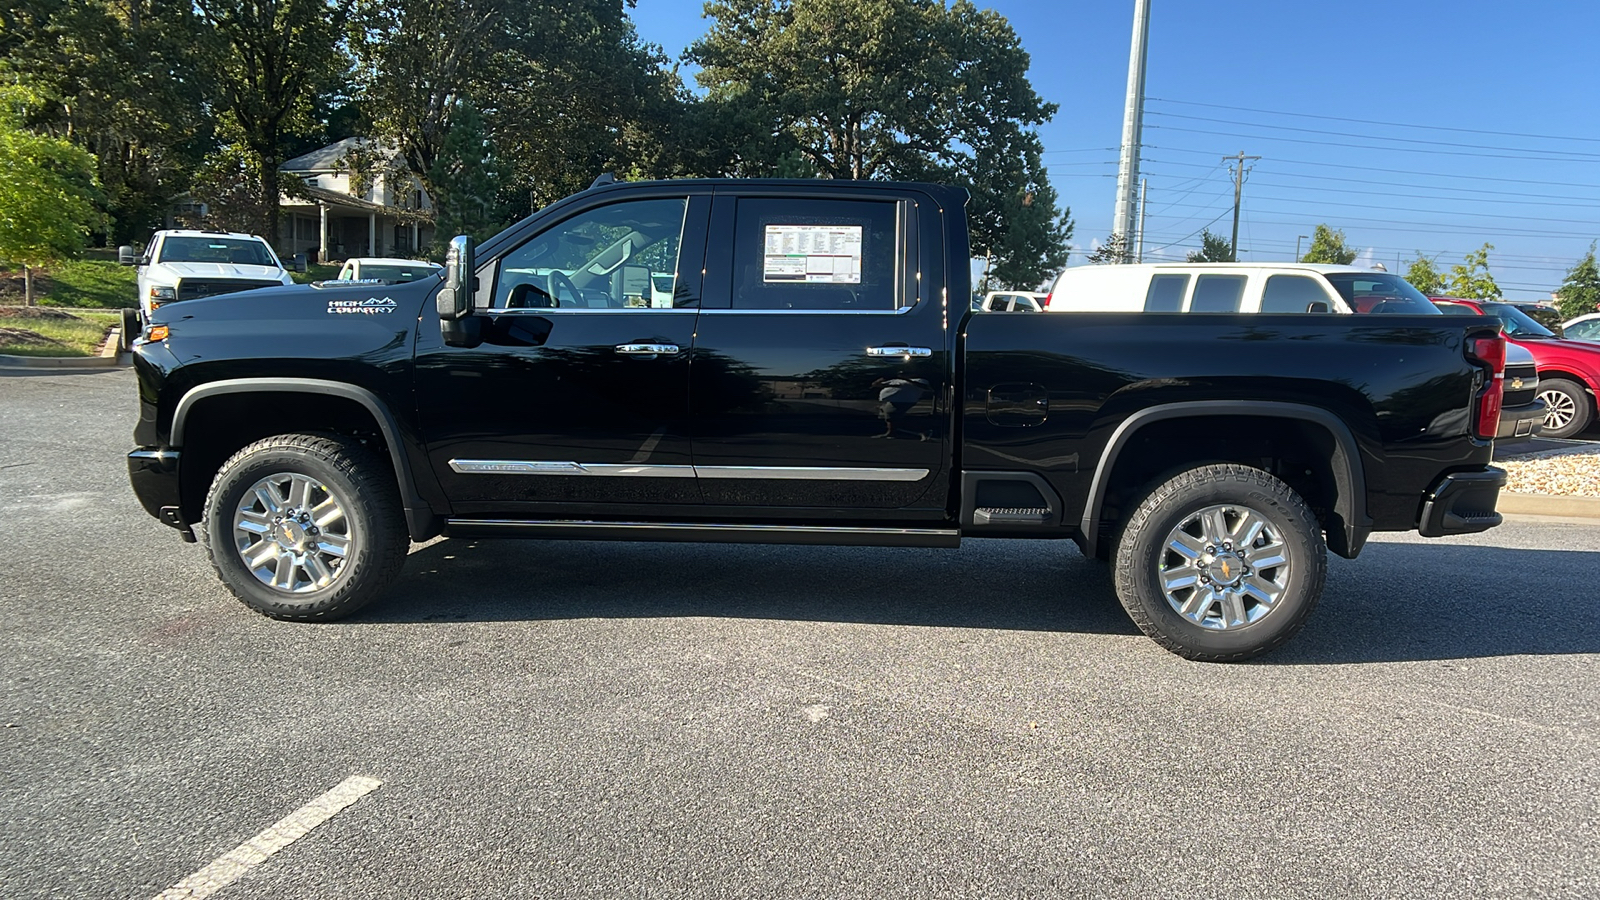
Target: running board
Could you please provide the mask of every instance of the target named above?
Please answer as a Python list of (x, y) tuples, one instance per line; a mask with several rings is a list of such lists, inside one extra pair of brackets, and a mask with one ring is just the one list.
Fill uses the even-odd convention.
[(758, 525), (568, 520), (520, 520), (448, 518), (444, 534), (453, 537), (508, 537), (624, 541), (747, 543), (901, 547), (957, 548), (960, 544), (960, 532), (955, 529), (849, 527), (798, 525)]

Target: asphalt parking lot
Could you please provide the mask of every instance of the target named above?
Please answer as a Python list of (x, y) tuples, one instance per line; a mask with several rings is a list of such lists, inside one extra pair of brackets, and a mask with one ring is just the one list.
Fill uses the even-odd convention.
[(350, 621), (324, 625), (279, 624), (247, 611), (218, 584), (200, 550), (142, 513), (126, 483), (124, 461), (136, 408), (129, 370), (0, 376), (0, 896), (152, 898), (353, 775), (382, 783), (216, 892), (217, 898), (546, 897), (1597, 897), (1600, 881), (1600, 525), (1521, 520), (1467, 540), (1380, 536), (1356, 562), (1333, 559), (1324, 603), (1294, 643), (1257, 664), (1189, 664), (1140, 637), (1117, 606), (1104, 570), (1064, 544), (972, 540), (959, 551), (442, 540), (415, 549), (393, 597)]

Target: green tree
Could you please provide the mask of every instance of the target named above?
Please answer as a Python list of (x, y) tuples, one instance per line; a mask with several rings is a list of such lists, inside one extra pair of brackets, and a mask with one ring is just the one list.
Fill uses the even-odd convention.
[(75, 255), (82, 247), (90, 228), (99, 222), (101, 215), (98, 204), (102, 199), (96, 180), (94, 156), (67, 141), (22, 129), (16, 110), (25, 109), (38, 98), (15, 86), (0, 88), (0, 261), (24, 268), (25, 304), (35, 305), (33, 269)]
[(1490, 270), (1488, 256), (1494, 245), (1485, 243), (1481, 248), (1466, 255), (1463, 263), (1452, 266), (1445, 288), (1450, 296), (1466, 299), (1494, 300), (1501, 296), (1501, 292)]
[(1229, 262), (1234, 261), (1234, 254), (1230, 243), (1218, 235), (1214, 235), (1207, 229), (1202, 229), (1202, 245), (1200, 250), (1189, 252), (1186, 257), (1188, 262)]
[(139, 238), (161, 223), (171, 197), (185, 189), (208, 144), (210, 128), (206, 105), (209, 84), (197, 63), (198, 30), (192, 4), (178, 0), (17, 0), (0, 17), (0, 73), (29, 85), (42, 101), (30, 109), (28, 126), (35, 131), (70, 140), (94, 155), (108, 213), (105, 220), (108, 242), (119, 243)]
[(1112, 233), (1103, 241), (1086, 257), (1086, 261), (1091, 264), (1124, 263), (1129, 260), (1128, 242), (1126, 236), (1120, 233)]
[(1596, 244), (1592, 242), (1587, 253), (1568, 271), (1562, 285), (1558, 290), (1556, 303), (1564, 320), (1585, 314), (1600, 311), (1600, 272), (1596, 260)]
[(1346, 246), (1344, 231), (1330, 229), (1326, 224), (1320, 224), (1315, 227), (1311, 242), (1306, 252), (1300, 261), (1306, 263), (1347, 265), (1353, 262), (1357, 255), (1356, 251)]
[(687, 60), (702, 67), (697, 79), (707, 90), (707, 106), (726, 123), (721, 170), (740, 175), (771, 175), (800, 159), (814, 176), (850, 179), (899, 178), (953, 181), (971, 193), (973, 253), (989, 261), (995, 279), (1014, 285), (1035, 285), (1063, 264), (1072, 223), (1049, 186), (1035, 129), (1058, 110), (1037, 96), (1026, 76), (1029, 58), (1006, 18), (965, 0), (945, 4), (942, 0), (711, 0), (705, 8), (713, 28), (686, 53)]
[(1444, 275), (1437, 267), (1432, 258), (1426, 257), (1418, 250), (1416, 257), (1409, 263), (1404, 279), (1424, 295), (1435, 296), (1442, 294), (1445, 287)]
[(215, 104), (222, 117), (221, 136), (249, 161), (239, 172), (243, 187), (255, 195), (254, 207), (262, 219), (252, 230), (274, 242), (278, 240), (280, 182), (278, 169), (295, 134), (316, 130), (316, 114), (326, 96), (337, 89), (349, 69), (341, 38), (350, 0), (194, 0), (203, 28), (198, 32), (204, 69), (216, 84)]

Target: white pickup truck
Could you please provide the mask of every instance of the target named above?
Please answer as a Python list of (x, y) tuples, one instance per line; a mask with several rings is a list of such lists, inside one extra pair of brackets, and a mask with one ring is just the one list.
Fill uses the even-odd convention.
[(143, 322), (148, 322), (153, 311), (168, 303), (265, 287), (294, 284), (290, 273), (265, 240), (255, 235), (217, 231), (163, 230), (155, 233), (141, 258), (135, 260), (130, 247), (119, 248), (119, 263), (138, 266), (137, 285), (140, 315)]

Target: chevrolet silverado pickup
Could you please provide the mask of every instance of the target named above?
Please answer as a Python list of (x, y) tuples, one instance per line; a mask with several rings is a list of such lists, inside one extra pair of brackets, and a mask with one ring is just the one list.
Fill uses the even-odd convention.
[(282, 620), (328, 620), (355, 612), (398, 578), (411, 541), (450, 536), (954, 547), (966, 538), (1065, 539), (1112, 565), (1116, 595), (1139, 628), (1165, 648), (1194, 660), (1243, 660), (1282, 645), (1302, 626), (1323, 592), (1327, 551), (1354, 559), (1373, 531), (1417, 531), (1431, 537), (1480, 532), (1501, 522), (1494, 505), (1505, 474), (1489, 465), (1501, 401), (1504, 340), (1493, 318), (1389, 315), (1096, 312), (1035, 316), (972, 314), (965, 192), (940, 185), (877, 182), (694, 180), (602, 184), (553, 204), (481, 244), (455, 238), (443, 274), (404, 284), (325, 283), (211, 297), (158, 307), (135, 353), (141, 412), (128, 462), (133, 486), (146, 511), (192, 540), (199, 529), (221, 581), (249, 607)]

